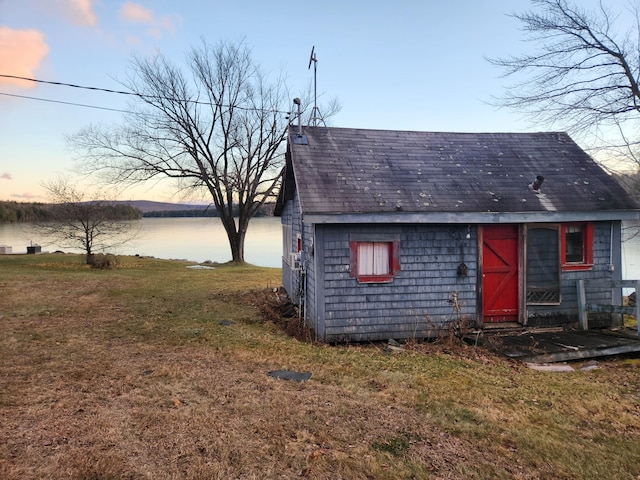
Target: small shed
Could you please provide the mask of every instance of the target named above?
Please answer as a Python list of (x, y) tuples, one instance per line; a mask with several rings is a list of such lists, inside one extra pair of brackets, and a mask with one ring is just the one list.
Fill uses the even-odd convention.
[[(640, 208), (624, 189), (565, 133), (448, 133), (316, 127), (290, 127), (283, 183), (274, 213), (283, 219), (283, 284), (291, 299), (301, 307), (305, 320), (320, 341), (360, 341), (430, 337), (466, 324), (478, 328), (500, 325), (533, 326), (572, 326), (578, 323), (577, 280), (621, 280), (621, 221), (640, 219)], [(592, 303), (620, 303), (622, 290), (596, 290), (585, 292)], [(620, 325), (621, 315), (603, 312), (589, 316), (590, 328)]]

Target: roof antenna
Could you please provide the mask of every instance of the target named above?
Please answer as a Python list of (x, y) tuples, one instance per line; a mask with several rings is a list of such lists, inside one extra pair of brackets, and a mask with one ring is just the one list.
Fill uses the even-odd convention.
[(311, 112), (310, 121), (311, 126), (317, 126), (320, 120), (323, 124), (325, 123), (317, 106), (317, 57), (315, 53), (315, 46), (313, 46), (311, 51), (308, 68), (310, 70), (312, 62), (314, 65), (314, 104), (313, 108)]

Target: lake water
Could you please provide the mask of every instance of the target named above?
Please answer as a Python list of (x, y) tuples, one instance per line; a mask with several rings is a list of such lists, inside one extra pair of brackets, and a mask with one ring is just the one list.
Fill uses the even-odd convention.
[[(218, 218), (144, 218), (139, 222), (140, 232), (137, 238), (123, 246), (113, 250), (114, 254), (151, 256), (168, 259), (183, 259), (201, 262), (208, 260), (222, 263), (231, 260), (231, 255), (226, 235)], [(251, 220), (245, 244), (245, 260), (255, 265), (280, 268), (282, 252), (282, 231), (279, 217), (259, 217)], [(26, 247), (32, 243), (42, 245), (43, 251), (75, 251), (47, 243), (19, 224), (0, 224), (0, 245), (11, 245), (14, 253), (26, 253)], [(626, 234), (622, 252), (623, 278), (636, 279), (640, 277), (640, 235), (630, 238)]]
[[(124, 245), (110, 250), (113, 254), (150, 256), (167, 259), (185, 259), (199, 262), (210, 261), (223, 263), (231, 260), (231, 253), (225, 231), (218, 218), (144, 218), (138, 222), (140, 229), (136, 238)], [(280, 268), (282, 264), (282, 229), (279, 217), (258, 217), (251, 220), (245, 241), (245, 261), (255, 265)], [(36, 236), (28, 227), (18, 224), (0, 224), (0, 245), (11, 245), (14, 253), (26, 253), (26, 247), (32, 243), (41, 245), (43, 251), (51, 251), (60, 250), (81, 253), (79, 249), (62, 248)]]

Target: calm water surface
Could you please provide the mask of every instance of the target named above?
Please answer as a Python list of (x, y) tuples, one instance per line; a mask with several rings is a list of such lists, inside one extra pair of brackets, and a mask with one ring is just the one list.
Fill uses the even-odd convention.
[[(208, 260), (223, 263), (231, 260), (231, 253), (223, 226), (218, 218), (144, 218), (136, 222), (140, 229), (136, 238), (124, 245), (111, 250), (112, 253), (123, 255), (138, 255), (169, 259), (183, 259), (201, 262)], [(251, 219), (245, 242), (245, 260), (255, 265), (280, 268), (282, 253), (282, 232), (280, 218), (270, 217), (260, 217)], [(0, 224), (0, 245), (11, 245), (14, 253), (26, 253), (26, 247), (32, 243), (41, 245), (43, 251), (51, 251), (60, 250), (81, 253), (81, 250), (63, 248), (39, 238), (27, 227), (17, 224)]]
[[(137, 238), (124, 246), (114, 249), (113, 253), (125, 255), (139, 255), (170, 259), (183, 259), (201, 262), (208, 260), (222, 263), (231, 260), (231, 255), (225, 231), (217, 218), (145, 218), (139, 221), (140, 232)], [(256, 265), (281, 268), (282, 236), (280, 218), (268, 217), (260, 217), (251, 219), (245, 245), (245, 261)], [(11, 245), (14, 253), (25, 253), (27, 246), (32, 243), (41, 245), (43, 250), (53, 251), (58, 250), (71, 251), (46, 242), (20, 224), (0, 224), (0, 245)], [(630, 238), (626, 234), (622, 254), (623, 278), (640, 279), (640, 235)]]

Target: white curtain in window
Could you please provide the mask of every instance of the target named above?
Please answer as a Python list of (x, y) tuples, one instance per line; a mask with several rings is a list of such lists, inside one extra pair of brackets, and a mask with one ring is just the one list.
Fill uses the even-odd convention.
[(374, 275), (384, 275), (389, 274), (389, 267), (390, 263), (389, 259), (390, 245), (389, 243), (374, 243)]
[(373, 243), (369, 242), (359, 242), (358, 245), (358, 257), (357, 261), (358, 271), (358, 275), (372, 275), (374, 266), (373, 265)]
[(389, 274), (390, 258), (389, 259), (390, 250), (388, 242), (360, 242), (358, 245), (358, 275), (385, 275)]

